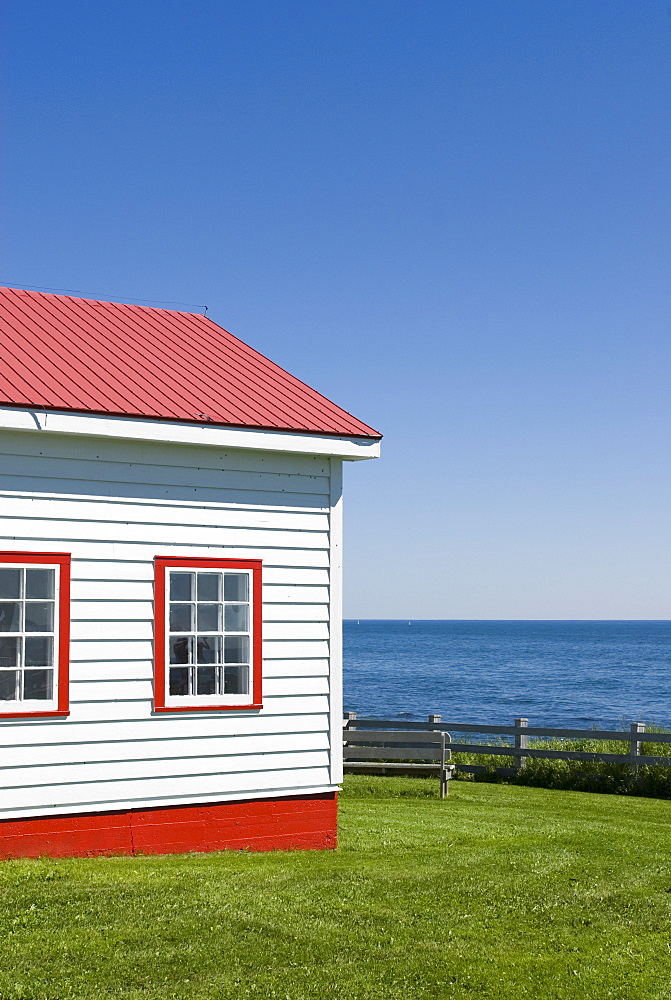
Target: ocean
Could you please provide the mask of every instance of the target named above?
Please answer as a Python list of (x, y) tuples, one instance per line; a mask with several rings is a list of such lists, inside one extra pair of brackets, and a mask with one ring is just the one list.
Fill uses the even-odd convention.
[(527, 717), (531, 725), (577, 728), (620, 728), (632, 721), (654, 722), (671, 729), (671, 621), (514, 621), (346, 620), (344, 624), (344, 709), (365, 716), (421, 720), (431, 713), (441, 714), (444, 721), (489, 724), (509, 724), (518, 716)]

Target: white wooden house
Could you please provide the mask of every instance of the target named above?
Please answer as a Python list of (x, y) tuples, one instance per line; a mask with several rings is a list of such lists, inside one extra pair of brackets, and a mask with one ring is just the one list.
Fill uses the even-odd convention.
[(232, 848), (326, 847), (335, 845), (337, 792), (341, 776), (341, 496), (343, 462), (378, 456), (380, 435), (200, 315), (1, 288), (0, 312), (0, 857), (136, 852), (157, 853)]

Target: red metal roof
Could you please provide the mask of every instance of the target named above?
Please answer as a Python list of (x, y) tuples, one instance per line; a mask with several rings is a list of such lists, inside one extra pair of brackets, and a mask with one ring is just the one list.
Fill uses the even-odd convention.
[(225, 425), (235, 427), (379, 438), (379, 433), (316, 392), (203, 315), (0, 287), (0, 405)]

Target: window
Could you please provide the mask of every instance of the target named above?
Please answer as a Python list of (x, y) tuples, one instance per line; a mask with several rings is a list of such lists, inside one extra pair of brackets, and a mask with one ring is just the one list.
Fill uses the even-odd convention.
[(155, 557), (155, 710), (160, 711), (251, 708), (261, 708), (261, 562), (257, 560), (209, 559), (184, 559)]
[(70, 556), (66, 554), (52, 554), (0, 552), (0, 718), (7, 717), (68, 714), (69, 603)]

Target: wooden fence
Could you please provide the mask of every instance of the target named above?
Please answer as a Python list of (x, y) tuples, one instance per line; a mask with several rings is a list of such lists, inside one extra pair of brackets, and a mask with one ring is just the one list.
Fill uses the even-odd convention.
[[(647, 742), (658, 744), (671, 744), (671, 733), (645, 733), (645, 724), (632, 722), (628, 731), (588, 730), (529, 726), (527, 718), (516, 718), (512, 726), (443, 722), (441, 715), (428, 715), (428, 722), (414, 722), (365, 718), (358, 718), (356, 713), (347, 713), (344, 718), (345, 740), (347, 729), (365, 729), (437, 730), (451, 734), (456, 732), (471, 735), (491, 734), (500, 737), (512, 737), (511, 744), (476, 742), (455, 742), (452, 736), (446, 745), (452, 752), (514, 758), (516, 767), (497, 767), (495, 772), (506, 777), (518, 774), (531, 758), (568, 760), (628, 764), (635, 774), (641, 765), (654, 765), (671, 766), (671, 745), (669, 756), (651, 756), (642, 753), (643, 735), (649, 736)], [(529, 747), (529, 737), (613, 741), (618, 741), (628, 744), (627, 751), (620, 754), (569, 750), (545, 749), (541, 746)], [(473, 773), (491, 772), (491, 766), (461, 763), (452, 759), (458, 770)]]

